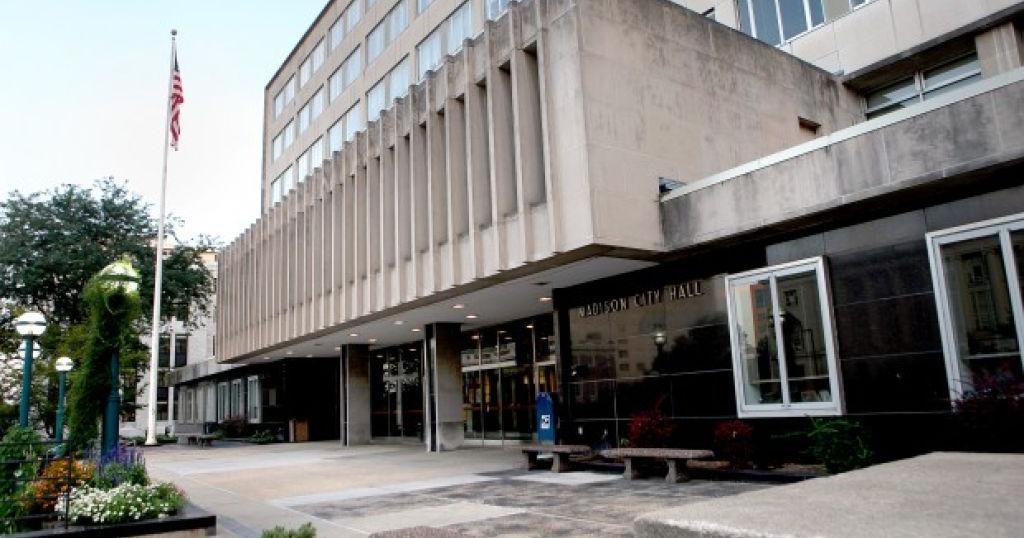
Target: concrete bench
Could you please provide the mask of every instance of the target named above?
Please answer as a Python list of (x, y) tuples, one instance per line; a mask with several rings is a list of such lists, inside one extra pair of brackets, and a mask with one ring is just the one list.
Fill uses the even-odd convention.
[(633, 460), (657, 460), (667, 462), (668, 469), (665, 480), (670, 483), (686, 482), (689, 478), (686, 474), (686, 464), (688, 460), (713, 458), (713, 452), (706, 450), (699, 450), (664, 448), (619, 448), (603, 450), (600, 454), (603, 458), (614, 459), (622, 459), (625, 464), (624, 476), (628, 481), (640, 477)]
[(189, 425), (179, 425), (175, 432), (174, 436), (178, 438), (179, 442), (184, 439), (187, 445), (196, 445), (201, 447), (205, 446), (212, 447), (212, 442), (216, 437), (216, 435), (206, 433), (197, 425), (193, 427), (189, 427)]
[(568, 471), (569, 467), (569, 455), (588, 455), (592, 452), (589, 446), (581, 445), (531, 445), (523, 447), (522, 451), (526, 458), (526, 466), (527, 470), (534, 470), (537, 466), (537, 455), (544, 453), (549, 453), (553, 455), (552, 471), (558, 473)]

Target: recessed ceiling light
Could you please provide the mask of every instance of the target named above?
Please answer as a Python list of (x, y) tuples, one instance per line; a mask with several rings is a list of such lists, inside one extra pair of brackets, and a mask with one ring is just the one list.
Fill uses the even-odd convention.
[(335, 346), (334, 350), (339, 351), (341, 350), (341, 346)]
[(465, 308), (465, 305), (460, 303), (453, 305), (454, 310), (455, 309), (461, 309)]
[(408, 351), (412, 352), (416, 352), (419, 351), (415, 348), (409, 348)]
[(469, 314), (465, 316), (467, 320), (468, 319), (476, 319), (479, 317), (475, 314)]
[(551, 297), (543, 296), (544, 297), (540, 297), (539, 300), (541, 302), (547, 302), (551, 301)]
[(271, 360), (271, 357), (267, 356), (268, 357), (263, 357), (263, 360)]
[(368, 341), (371, 343), (375, 343), (377, 342), (377, 338), (370, 338)]
[(357, 333), (349, 333), (349, 336), (352, 337), (357, 337), (360, 335)]
[(287, 350), (289, 351), (286, 351), (287, 356), (288, 355), (292, 355), (294, 352), (291, 350)]
[(527, 325), (526, 324), (526, 328), (530, 329), (534, 329), (534, 325), (532, 323)]
[(395, 320), (394, 323), (396, 325), (403, 325), (404, 323), (404, 321), (402, 320)]
[(470, 337), (474, 340), (478, 340), (480, 339), (480, 335), (479, 334), (475, 334)]
[(312, 354), (308, 354), (307, 353), (306, 358), (312, 358), (313, 356)]
[(414, 328), (410, 330), (413, 332), (419, 332), (422, 330), (418, 328)]

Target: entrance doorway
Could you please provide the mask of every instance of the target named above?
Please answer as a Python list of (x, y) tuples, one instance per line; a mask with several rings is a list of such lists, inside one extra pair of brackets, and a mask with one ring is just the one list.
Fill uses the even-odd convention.
[(371, 417), (371, 435), (375, 440), (388, 441), (422, 441), (424, 421), (422, 379), (422, 342), (416, 342), (407, 344), (370, 351)]
[(557, 389), (555, 351), (552, 316), (544, 315), (466, 333), (461, 354), (464, 404), (464, 430), (467, 444), (525, 443), (531, 441), (535, 434), (535, 403), (538, 392), (554, 393)]

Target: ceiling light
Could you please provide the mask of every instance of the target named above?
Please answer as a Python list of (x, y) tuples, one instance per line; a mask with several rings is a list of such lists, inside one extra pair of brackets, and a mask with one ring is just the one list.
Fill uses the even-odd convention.
[(294, 352), (291, 350), (287, 350), (289, 351), (286, 351), (287, 356), (288, 355), (292, 355)]
[(313, 356), (312, 354), (308, 354), (307, 353), (306, 358), (312, 358)]
[(540, 297), (539, 300), (541, 302), (549, 302), (551, 301), (551, 297), (543, 296), (545, 297)]
[(526, 324), (526, 328), (530, 329), (534, 329), (534, 325), (532, 323), (527, 325)]
[(480, 335), (479, 334), (475, 334), (470, 337), (474, 340), (478, 340), (480, 339)]
[(334, 350), (339, 351), (341, 350), (341, 346), (335, 346)]
[(461, 304), (457, 304), (453, 305), (453, 308), (456, 309), (461, 309), (465, 308), (465, 305), (460, 303)]
[(404, 321), (402, 320), (395, 320), (394, 323), (396, 325), (403, 325), (404, 323)]
[(367, 341), (369, 341), (369, 343), (375, 343), (377, 342), (377, 338), (371, 338)]
[(476, 319), (479, 317), (475, 314), (469, 314), (465, 316), (467, 320), (468, 319)]
[(419, 332), (422, 330), (418, 328), (414, 328), (410, 330), (413, 332)]
[(349, 333), (349, 337), (357, 337), (360, 335), (357, 333)]

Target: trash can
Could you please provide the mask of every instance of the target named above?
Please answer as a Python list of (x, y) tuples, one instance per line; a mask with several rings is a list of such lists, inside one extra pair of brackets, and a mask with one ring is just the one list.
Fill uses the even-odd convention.
[(555, 426), (556, 422), (554, 401), (550, 393), (546, 392), (541, 392), (537, 394), (536, 403), (536, 429), (539, 443), (547, 443), (551, 444), (555, 443)]

